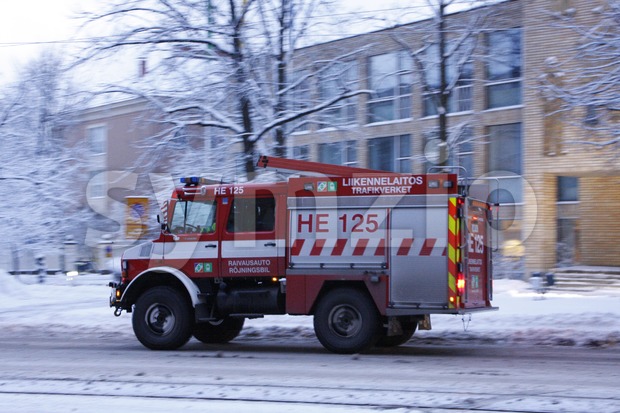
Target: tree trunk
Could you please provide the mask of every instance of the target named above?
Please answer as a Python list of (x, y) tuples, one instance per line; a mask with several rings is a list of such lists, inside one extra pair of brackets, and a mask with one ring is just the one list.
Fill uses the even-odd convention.
[(440, 82), (439, 103), (438, 114), (439, 138), (440, 142), (439, 149), (439, 161), (438, 165), (443, 166), (447, 165), (448, 151), (448, 129), (447, 108), (449, 95), (447, 73), (446, 48), (445, 23), (445, 5), (443, 0), (439, 3), (438, 16), (438, 25), (440, 64)]
[[(287, 104), (285, 94), (281, 93), (287, 87), (287, 79), (286, 50), (285, 43), (287, 32), (287, 28), (290, 20), (289, 11), (291, 4), (290, 0), (282, 0), (281, 5), (281, 11), (279, 25), (278, 48), (277, 73), (277, 79), (278, 99), (275, 108), (276, 117), (281, 117), (286, 110)], [(278, 127), (275, 131), (276, 146), (274, 151), (275, 156), (282, 157), (286, 157), (286, 139), (285, 132), (283, 127)]]
[(256, 175), (256, 171), (255, 164), (256, 160), (255, 151), (255, 142), (248, 137), (246, 135), (243, 139), (244, 153), (243, 160), (244, 158), (244, 167), (246, 174), (247, 180), (250, 181), (254, 179)]

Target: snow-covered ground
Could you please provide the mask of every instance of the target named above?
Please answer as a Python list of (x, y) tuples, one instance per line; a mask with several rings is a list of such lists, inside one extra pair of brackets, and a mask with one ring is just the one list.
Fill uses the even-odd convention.
[[(611, 289), (588, 293), (577, 293), (552, 291), (542, 295), (535, 293), (526, 282), (513, 280), (496, 280), (493, 305), (500, 307), (498, 311), (473, 314), (471, 317), (435, 315), (432, 319), (433, 330), (416, 332), (413, 340), (418, 343), (441, 344), (449, 345), (458, 342), (466, 341), (472, 344), (548, 345), (594, 347), (620, 347), (620, 290)], [(45, 284), (38, 284), (35, 276), (21, 276), (21, 280), (0, 269), (0, 327), (4, 333), (35, 326), (40, 329), (63, 332), (72, 329), (91, 329), (101, 332), (113, 332), (132, 335), (131, 318), (124, 312), (120, 318), (114, 317), (108, 303), (110, 289), (106, 287), (110, 276), (92, 274), (70, 279), (60, 275), (48, 277)], [(271, 340), (284, 337), (307, 340), (314, 336), (311, 317), (268, 316), (262, 319), (248, 320), (240, 339), (251, 340)]]

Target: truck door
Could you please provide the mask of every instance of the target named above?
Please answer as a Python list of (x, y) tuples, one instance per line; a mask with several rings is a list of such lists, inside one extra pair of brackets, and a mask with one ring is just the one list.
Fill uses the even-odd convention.
[(161, 257), (163, 265), (169, 266), (180, 269), (186, 274), (192, 277), (211, 276), (217, 276), (220, 270), (218, 263), (219, 243), (217, 233), (218, 202), (214, 199), (202, 199), (197, 197), (188, 199), (177, 199), (170, 205), (173, 209), (169, 225), (169, 232), (162, 234)]
[(276, 218), (276, 198), (271, 192), (262, 190), (251, 193), (244, 189), (241, 194), (231, 197), (222, 197), (222, 202), (228, 204), (228, 213), (222, 235), (221, 264), (221, 277), (266, 277), (279, 275), (279, 258), (284, 257), (284, 240), (277, 237), (279, 224)]
[(465, 294), (463, 302), (465, 308), (476, 308), (490, 306), (492, 287), (490, 254), (491, 242), (491, 233), (489, 220), (490, 212), (488, 204), (471, 198), (467, 198), (465, 220), (465, 231), (463, 231), (463, 235), (465, 274)]

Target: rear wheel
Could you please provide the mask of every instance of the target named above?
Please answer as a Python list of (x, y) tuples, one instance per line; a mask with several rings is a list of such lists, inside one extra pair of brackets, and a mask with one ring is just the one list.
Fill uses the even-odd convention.
[(193, 317), (192, 310), (186, 298), (177, 290), (170, 287), (161, 286), (149, 289), (138, 298), (133, 311), (132, 323), (135, 335), (145, 347), (155, 350), (172, 350), (183, 346), (191, 336), (193, 324)]
[(375, 344), (379, 336), (380, 328), (380, 318), (373, 301), (361, 290), (340, 288), (328, 292), (318, 303), (314, 317), (314, 328), (318, 339), (325, 348), (335, 353), (348, 354), (361, 352), (369, 349)]
[(196, 324), (193, 331), (193, 336), (200, 341), (204, 343), (226, 343), (237, 337), (240, 333), (243, 327), (245, 319), (240, 317), (227, 317), (220, 320)]

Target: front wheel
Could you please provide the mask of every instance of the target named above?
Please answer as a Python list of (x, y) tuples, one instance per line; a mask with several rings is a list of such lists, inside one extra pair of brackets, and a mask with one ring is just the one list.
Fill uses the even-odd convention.
[(185, 345), (191, 336), (193, 324), (193, 317), (192, 310), (187, 300), (179, 291), (169, 287), (160, 286), (149, 289), (138, 298), (133, 311), (132, 323), (135, 335), (145, 347), (155, 350), (173, 350)]
[(245, 319), (240, 317), (227, 317), (220, 320), (207, 322), (203, 323), (199, 323), (194, 326), (193, 334), (195, 338), (204, 343), (227, 343), (237, 337), (240, 333), (243, 327)]
[(319, 301), (314, 317), (314, 327), (317, 338), (325, 348), (335, 353), (346, 354), (358, 353), (370, 349), (378, 339), (381, 325), (379, 315), (373, 301), (363, 292), (357, 289), (339, 288), (329, 292)]

